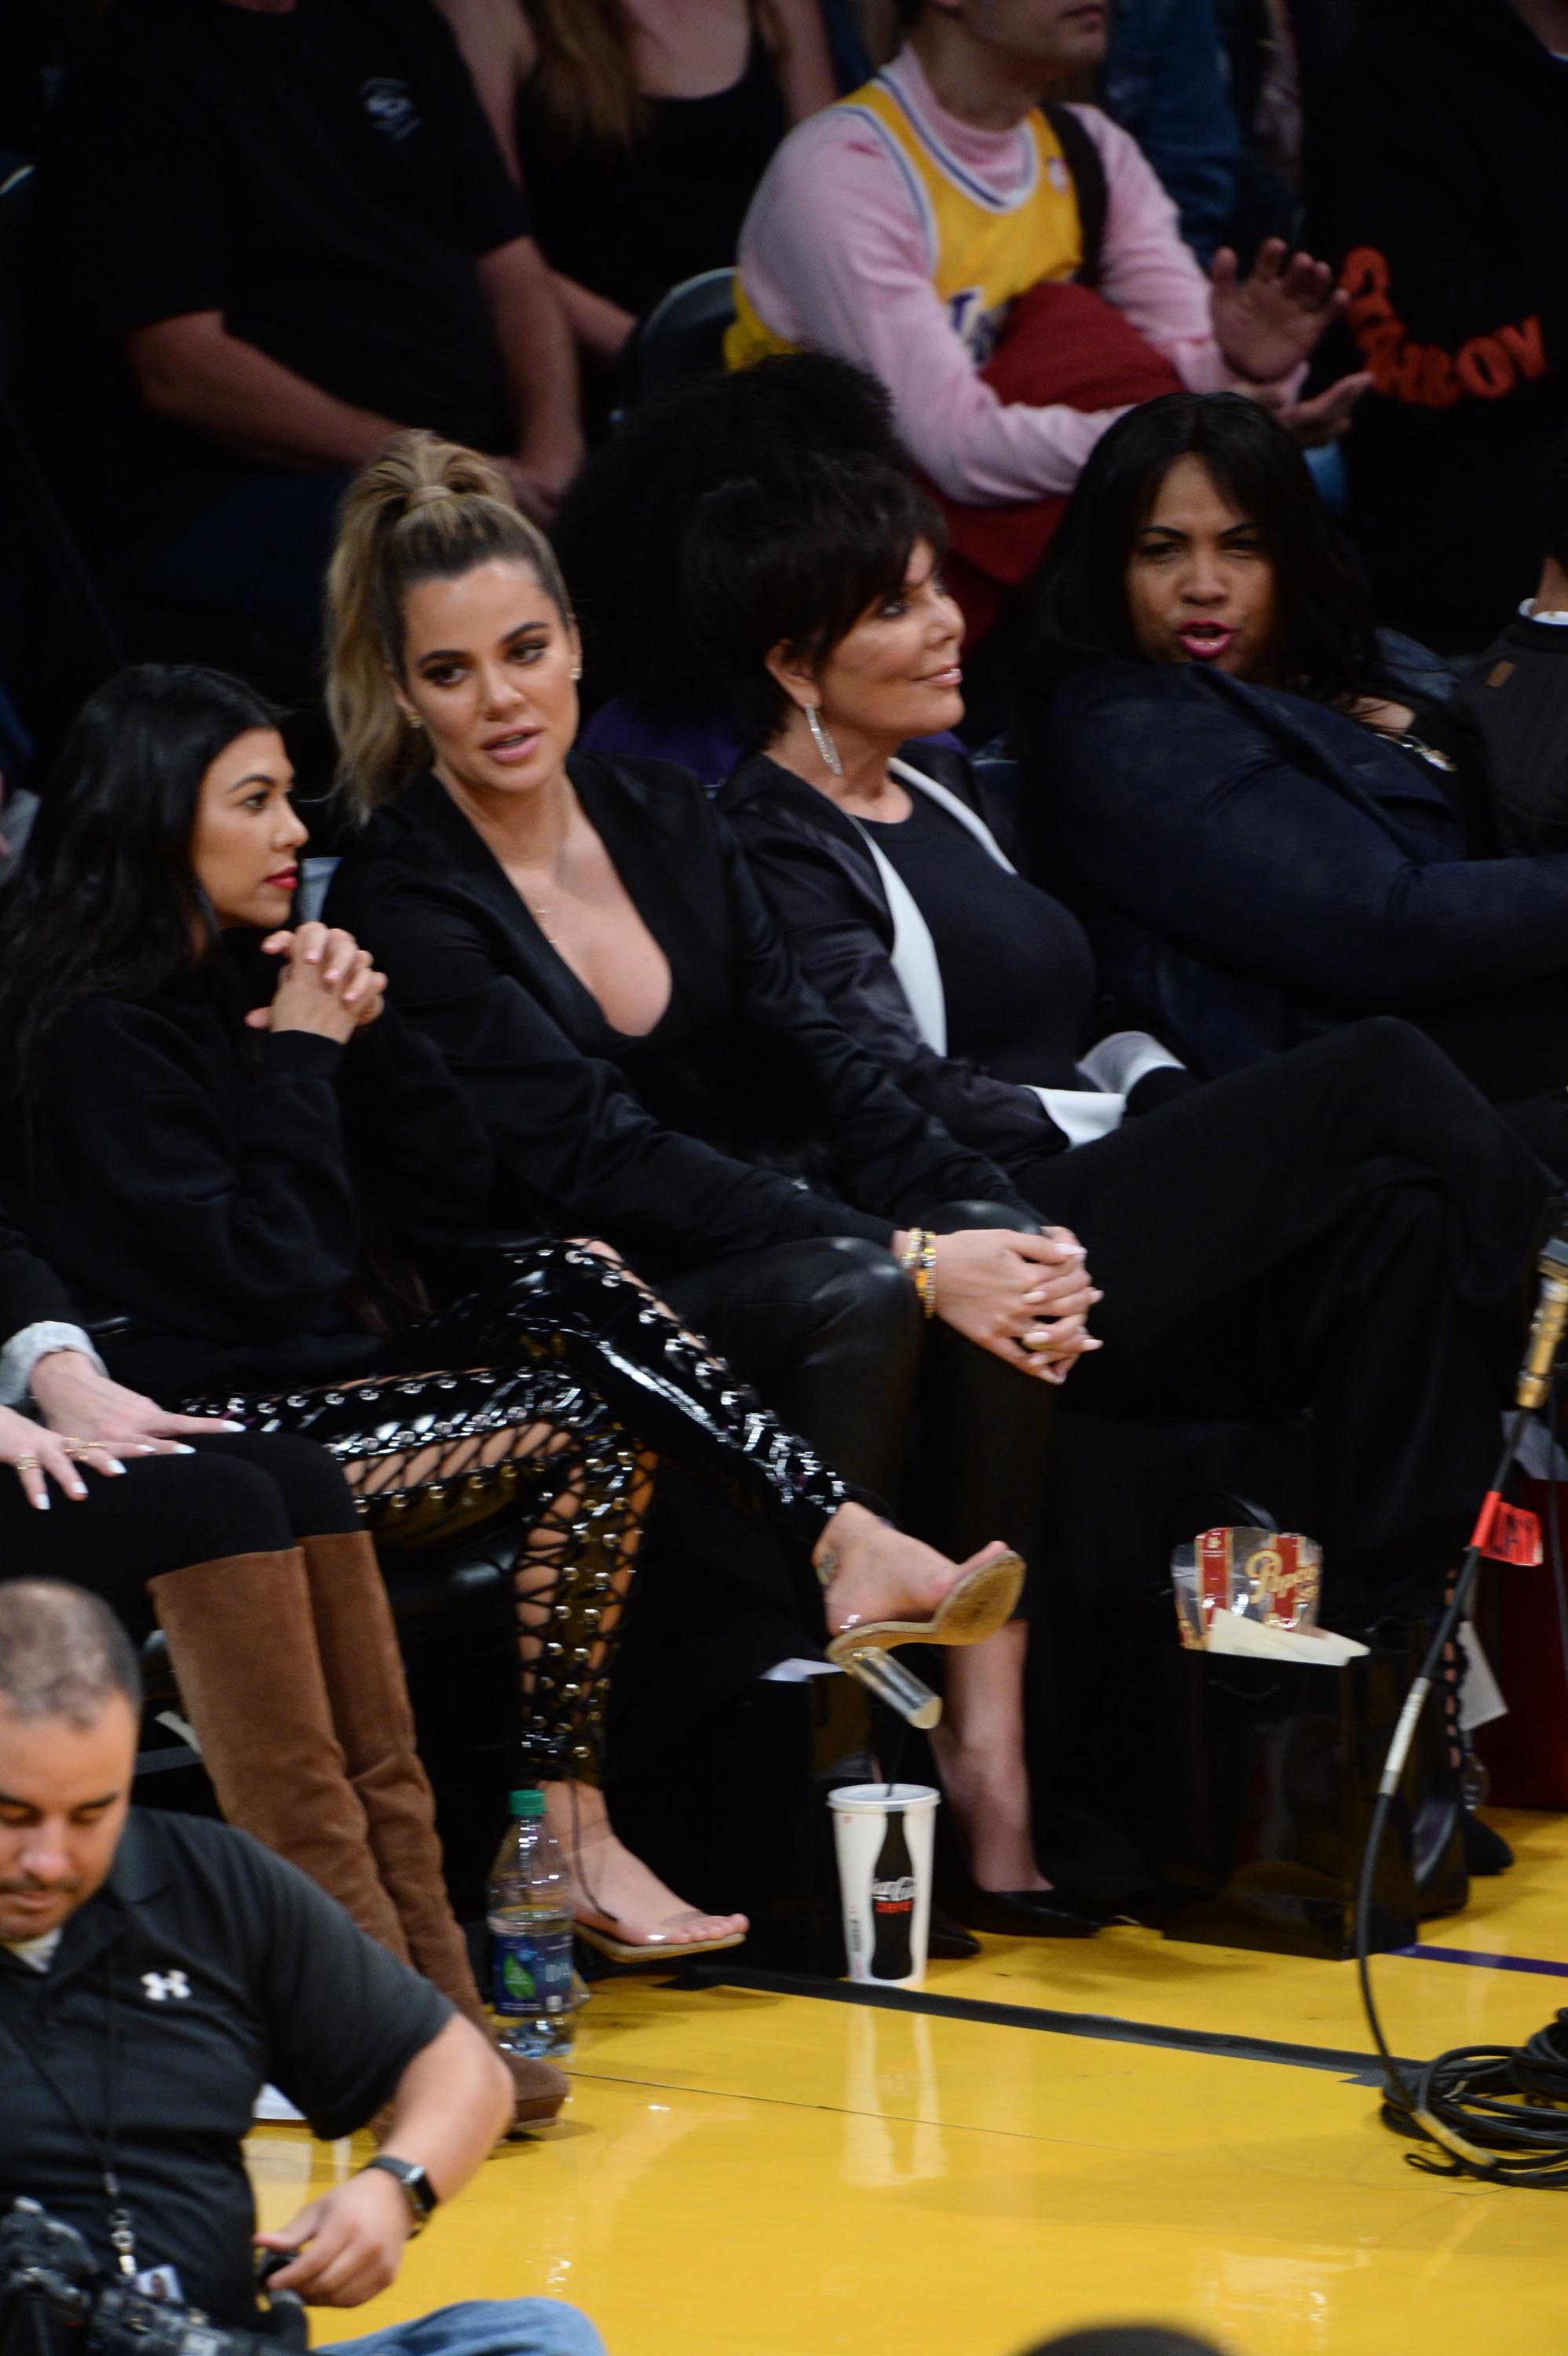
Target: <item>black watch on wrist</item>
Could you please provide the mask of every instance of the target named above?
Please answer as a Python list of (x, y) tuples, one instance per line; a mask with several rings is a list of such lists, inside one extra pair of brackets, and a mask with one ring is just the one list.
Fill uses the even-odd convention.
[(438, 2199), (422, 2165), (410, 2162), (382, 2151), (367, 2163), (367, 2171), (376, 2169), (388, 2173), (397, 2180), (409, 2205), (413, 2220), (412, 2231), (415, 2235), (421, 2231), (438, 2205)]

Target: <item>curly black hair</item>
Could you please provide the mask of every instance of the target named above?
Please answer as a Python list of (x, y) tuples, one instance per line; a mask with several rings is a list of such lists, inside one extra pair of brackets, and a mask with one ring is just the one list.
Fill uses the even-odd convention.
[(741, 373), (689, 379), (667, 388), (632, 413), (615, 438), (590, 459), (567, 498), (553, 536), (582, 633), (588, 689), (593, 702), (624, 694), (647, 717), (677, 724), (713, 715), (714, 684), (694, 633), (683, 582), (682, 552), (688, 525), (703, 496), (723, 486), (820, 457), (906, 468), (910, 464), (895, 433), (890, 399), (876, 379), (848, 362), (809, 351), (771, 359)]

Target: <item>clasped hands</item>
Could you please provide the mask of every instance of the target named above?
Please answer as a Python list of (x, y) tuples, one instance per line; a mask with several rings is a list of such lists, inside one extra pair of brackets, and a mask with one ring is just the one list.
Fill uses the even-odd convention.
[(274, 1033), (303, 1031), (346, 1044), (358, 1029), (375, 1022), (381, 1011), (388, 984), (369, 956), (347, 931), (315, 921), (272, 932), (261, 944), (263, 952), (283, 961), (272, 1001), (246, 1014), (248, 1026)]
[[(935, 1238), (935, 1314), (968, 1339), (1037, 1378), (1060, 1387), (1080, 1357), (1104, 1346), (1086, 1331), (1088, 1314), (1104, 1295), (1090, 1281), (1083, 1246), (1064, 1227), (1050, 1227), (1040, 1234), (987, 1227), (941, 1235)], [(901, 1250), (904, 1237), (894, 1237), (894, 1251)]]

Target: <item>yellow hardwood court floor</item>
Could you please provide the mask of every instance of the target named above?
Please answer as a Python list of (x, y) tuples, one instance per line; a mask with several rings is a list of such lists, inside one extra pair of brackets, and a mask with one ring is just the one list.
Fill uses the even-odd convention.
[[(1557, 2356), (1568, 2350), (1568, 2190), (1499, 2190), (1419, 2174), (1379, 2119), (1366, 2048), (1352, 1966), (1202, 1947), (1116, 1928), (1087, 1943), (987, 1941), (982, 1959), (932, 1967), (929, 1996), (1072, 2019), (1071, 2023), (945, 2017), (750, 1987), (677, 1987), (645, 1976), (599, 1982), (581, 2022), (570, 2104), (554, 2128), (499, 2152), (411, 2252), (395, 2290), (355, 2314), (314, 2317), (318, 2344), (462, 2297), (560, 2296), (588, 2309), (613, 2356), (1011, 2356), (1054, 2330), (1104, 2319), (1161, 2319), (1211, 2336), (1243, 2356)], [(1466, 1914), (1423, 1926), (1421, 1953), (1380, 1959), (1374, 1969), (1386, 2029), (1396, 2053), (1424, 2059), (1455, 2044), (1523, 2039), (1568, 2000), (1568, 1818), (1495, 1814), (1520, 1857), (1512, 1874), (1477, 1885)], [(259, 2126), (248, 2145), (263, 2223), (275, 2224), (369, 2148), (314, 2144), (302, 2127)], [(1258, 2045), (1311, 2050), (1290, 2059), (1255, 2057)]]

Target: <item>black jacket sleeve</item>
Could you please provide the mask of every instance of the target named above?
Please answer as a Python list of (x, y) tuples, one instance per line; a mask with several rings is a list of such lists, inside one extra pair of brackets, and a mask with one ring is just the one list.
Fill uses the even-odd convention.
[(338, 1904), (297, 1869), (241, 1833), (204, 1826), (229, 1834), (223, 1845), (202, 1842), (220, 1869), (221, 1885), (234, 1896), (234, 1919), (245, 1927), (251, 1998), (266, 2029), (270, 2079), (304, 2113), (316, 2135), (327, 2140), (360, 2128), (392, 2095), (408, 2067), (454, 2017), (452, 2005), (429, 1984), (362, 1933)]
[(703, 919), (727, 945), (727, 1013), (755, 1042), (758, 1058), (805, 1063), (831, 1111), (838, 1162), (852, 1176), (853, 1204), (818, 1191), (784, 1172), (740, 1158), (655, 1117), (615, 1063), (587, 1054), (542, 1001), (495, 916), (404, 848), (348, 859), (335, 884), (328, 912), (371, 946), (405, 1016), (433, 1042), (488, 1134), (502, 1174), (501, 1212), (554, 1232), (603, 1237), (635, 1264), (661, 1273), (791, 1239), (843, 1234), (887, 1244), (914, 1188), (931, 1204), (967, 1194), (1011, 1199), (1003, 1174), (936, 1130), (841, 1030), (794, 967), (738, 847), (704, 805), (692, 820), (691, 863), (704, 873)]
[(734, 813), (733, 823), (754, 873), (808, 981), (820, 992), (832, 1013), (911, 1099), (969, 1148), (1011, 1168), (1063, 1150), (1068, 1141), (1032, 1091), (997, 1078), (972, 1062), (937, 1055), (926, 1043), (915, 1022), (891, 959), (888, 915), (867, 889), (858, 889), (843, 857), (754, 799)]
[(0, 1215), (0, 1346), (26, 1327), (44, 1322), (73, 1323), (79, 1322), (68, 1294), (51, 1269), (31, 1253), (23, 1236)]
[(1562, 970), (1568, 962), (1568, 857), (1420, 862), (1399, 841), (1399, 828), (1326, 780), (1219, 680), (1139, 680), (1126, 665), (1106, 666), (1061, 689), (1053, 704), (1037, 782), (1055, 832), (1083, 884), (1112, 908), (1144, 924), (1189, 956), (1345, 1014), (1430, 1008)]
[(51, 1182), (37, 1193), (35, 1226), (75, 1282), (126, 1312), (197, 1338), (229, 1339), (237, 1323), (258, 1339), (282, 1339), (317, 1328), (356, 1267), (360, 1233), (336, 1082), (343, 1050), (325, 1038), (298, 1032), (258, 1034), (259, 1076), (242, 1091), (232, 1120), (197, 1043), (155, 1008), (96, 1000), (76, 1009), (62, 1026), (53, 1059)]
[(635, 1259), (651, 1254), (661, 1268), (683, 1266), (793, 1237), (848, 1232), (886, 1242), (893, 1226), (814, 1195), (780, 1173), (734, 1161), (698, 1140), (663, 1128), (647, 1113), (614, 1064), (584, 1054), (517, 975), (504, 970), (478, 923), (462, 907), (404, 876), (367, 877), (352, 903), (357, 934), (371, 945), (407, 1019), (429, 1036), (485, 1130), (503, 1177), (502, 1207), (547, 1231), (603, 1237)]
[(454, 1084), (436, 1047), (389, 1002), (375, 1023), (357, 1033), (343, 1056), (337, 1085), (354, 1189), (368, 1218), (413, 1254), (443, 1254), (469, 1243), (486, 1222), (493, 1199), (495, 1160), (485, 1130)]

